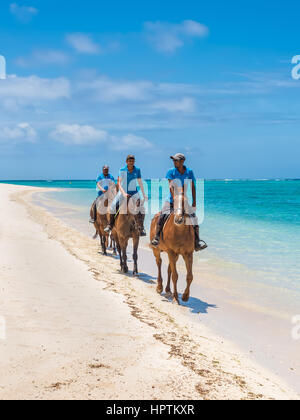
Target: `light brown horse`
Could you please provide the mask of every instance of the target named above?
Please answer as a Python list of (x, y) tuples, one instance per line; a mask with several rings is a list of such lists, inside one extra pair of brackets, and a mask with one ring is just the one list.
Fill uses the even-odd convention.
[(140, 228), (138, 220), (137, 215), (131, 214), (129, 210), (129, 199), (126, 201), (124, 200), (123, 204), (122, 204), (113, 229), (112, 234), (116, 242), (117, 247), (120, 257), (121, 272), (128, 273), (129, 269), (127, 263), (127, 248), (130, 237), (133, 239), (133, 258), (134, 264), (133, 275), (138, 275), (138, 249), (140, 237)]
[[(185, 262), (187, 271), (187, 287), (181, 299), (185, 302), (189, 301), (190, 294), (190, 287), (193, 280), (193, 255), (195, 248), (195, 238), (194, 229), (190, 222), (189, 217), (184, 211), (186, 200), (183, 193), (179, 193), (174, 200), (174, 212), (169, 217), (164, 226), (158, 247), (152, 247), (158, 268), (158, 282), (157, 291), (160, 295), (163, 291), (163, 282), (161, 269), (162, 265), (161, 253), (166, 252), (169, 258), (168, 277), (168, 283), (166, 289), (167, 294), (171, 294), (170, 285), (171, 274), (172, 276), (173, 286), (174, 288), (173, 301), (179, 303), (177, 288), (178, 274), (176, 267), (176, 264), (181, 254)], [(157, 223), (159, 215), (158, 213), (151, 222), (150, 238), (151, 242), (155, 236)]]

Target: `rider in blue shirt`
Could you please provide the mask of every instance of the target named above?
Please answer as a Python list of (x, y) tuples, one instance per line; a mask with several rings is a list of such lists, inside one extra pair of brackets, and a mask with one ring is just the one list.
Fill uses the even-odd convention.
[(97, 203), (99, 198), (103, 196), (108, 190), (111, 185), (112, 187), (112, 184), (115, 184), (115, 180), (113, 176), (109, 173), (109, 166), (105, 165), (102, 170), (102, 174), (97, 177), (96, 181), (98, 194), (98, 198), (95, 201), (93, 205), (93, 216), (90, 221), (90, 223), (95, 223), (96, 219), (97, 209)]
[(138, 193), (137, 186), (137, 185), (138, 180), (141, 180), (141, 171), (138, 167), (134, 166), (133, 167), (131, 172), (129, 169), (127, 164), (126, 166), (120, 169), (119, 174), (119, 182), (123, 191), (128, 193), (128, 195), (133, 196)]
[[(141, 170), (135, 166), (135, 155), (128, 155), (126, 162), (126, 166), (120, 169), (119, 174), (118, 183), (119, 191), (112, 203), (110, 209), (110, 217), (109, 224), (106, 229), (104, 229), (107, 233), (111, 232), (114, 226), (115, 221), (117, 212), (124, 200), (128, 198), (132, 198), (136, 202), (140, 201), (140, 196), (137, 187), (139, 185), (141, 191), (145, 201), (149, 200), (145, 193), (141, 174)], [(146, 236), (146, 232), (144, 227), (145, 211), (141, 211), (137, 216), (139, 222), (140, 228), (140, 236)], [(140, 206), (141, 210), (143, 209), (143, 206)]]
[[(171, 157), (174, 163), (174, 168), (170, 169), (167, 173), (166, 177), (169, 181), (170, 185), (170, 193), (167, 198), (159, 217), (157, 225), (156, 235), (151, 244), (156, 248), (159, 244), (160, 240), (160, 236), (164, 225), (170, 213), (174, 211), (174, 189), (177, 184), (180, 188), (187, 187), (189, 183), (191, 185), (193, 200), (192, 208), (196, 208), (196, 179), (192, 170), (185, 166), (186, 157), (183, 154), (179, 153)], [(195, 251), (197, 252), (206, 248), (208, 245), (201, 245), (198, 220), (195, 214), (191, 214), (191, 218), (194, 220), (195, 240)]]
[(109, 173), (109, 169), (108, 167), (104, 167), (103, 169), (104, 173), (99, 176), (98, 177), (96, 181), (97, 185), (98, 193), (98, 197), (100, 197), (106, 192), (107, 192), (112, 183), (115, 183), (115, 181), (114, 177), (110, 174)]

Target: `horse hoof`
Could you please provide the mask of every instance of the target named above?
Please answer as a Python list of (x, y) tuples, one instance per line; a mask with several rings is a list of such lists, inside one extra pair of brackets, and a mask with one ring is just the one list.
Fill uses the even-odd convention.
[(189, 300), (189, 295), (183, 295), (182, 298), (183, 303), (184, 302), (188, 302)]
[(173, 298), (173, 302), (171, 303), (176, 304), (179, 306), (180, 306), (180, 303), (178, 299), (177, 298)]
[(157, 293), (161, 295), (163, 291), (163, 288), (161, 287), (157, 287)]

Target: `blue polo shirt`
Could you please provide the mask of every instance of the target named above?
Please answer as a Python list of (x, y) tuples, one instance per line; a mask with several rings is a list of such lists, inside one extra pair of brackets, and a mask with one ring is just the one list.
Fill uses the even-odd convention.
[(137, 187), (137, 180), (142, 178), (141, 177), (141, 170), (137, 167), (134, 166), (133, 172), (131, 174), (129, 171), (127, 165), (125, 167), (121, 168), (119, 172), (119, 176), (121, 183), (122, 187), (126, 193), (130, 195), (134, 195), (138, 192)]
[[(107, 191), (112, 182), (115, 183), (115, 180), (113, 176), (109, 174), (106, 177), (104, 174), (100, 174), (102, 175), (99, 175), (96, 181), (97, 185), (100, 182), (101, 187), (105, 189)], [(103, 195), (104, 193), (97, 188), (98, 194), (99, 197)]]
[[(168, 171), (166, 177), (169, 180), (176, 180), (179, 186), (183, 187), (188, 180), (188, 184), (191, 184), (191, 182), (196, 182), (196, 179), (193, 172), (190, 168), (185, 167), (185, 172), (186, 173), (182, 174), (176, 169), (178, 168), (173, 168)], [(168, 202), (173, 203), (173, 198), (171, 192), (170, 193), (166, 200)]]

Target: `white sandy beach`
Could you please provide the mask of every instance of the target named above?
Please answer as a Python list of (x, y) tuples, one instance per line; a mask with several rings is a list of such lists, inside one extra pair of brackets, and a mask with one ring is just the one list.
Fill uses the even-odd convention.
[(154, 285), (150, 289), (140, 279), (122, 275), (118, 272), (119, 264), (115, 258), (100, 256), (96, 242), (64, 224), (43, 209), (32, 204), (30, 198), (36, 188), (0, 185), (0, 207), (1, 211), (0, 232), (0, 277), (1, 281), (0, 312), (6, 323), (6, 340), (0, 340), (0, 399), (299, 399), (298, 395), (279, 378), (251, 360), (232, 344), (199, 323), (193, 322), (187, 314), (187, 309), (173, 305), (163, 297), (156, 294)]

